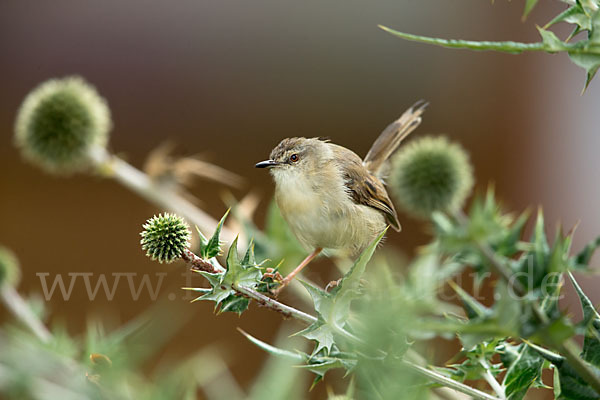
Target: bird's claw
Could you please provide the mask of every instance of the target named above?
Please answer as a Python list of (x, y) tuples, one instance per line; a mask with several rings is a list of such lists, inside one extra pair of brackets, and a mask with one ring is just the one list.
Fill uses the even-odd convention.
[(328, 291), (333, 288), (338, 286), (340, 283), (342, 279), (342, 278), (339, 279), (334, 281), (330, 281), (325, 288), (325, 291)]
[(263, 279), (268, 278), (272, 279), (274, 281), (279, 282), (283, 281), (284, 278), (282, 276), (279, 272), (272, 268), (267, 268), (264, 274), (263, 275)]

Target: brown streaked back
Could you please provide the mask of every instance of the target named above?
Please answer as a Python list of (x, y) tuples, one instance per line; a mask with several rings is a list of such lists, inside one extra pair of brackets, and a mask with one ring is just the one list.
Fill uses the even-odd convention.
[(394, 207), (381, 180), (369, 172), (362, 163), (360, 157), (350, 150), (338, 145), (329, 144), (337, 156), (333, 158), (340, 160), (339, 165), (343, 175), (345, 185), (349, 195), (355, 203), (360, 204), (374, 208), (382, 212), (385, 216), (389, 223), (396, 231), (400, 231), (401, 227)]

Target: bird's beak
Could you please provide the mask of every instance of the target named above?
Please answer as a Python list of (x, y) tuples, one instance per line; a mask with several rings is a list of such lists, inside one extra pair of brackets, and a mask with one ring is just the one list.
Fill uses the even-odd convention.
[(265, 160), (267, 161), (262, 161), (256, 164), (255, 167), (258, 168), (270, 168), (279, 165), (279, 163), (273, 160)]

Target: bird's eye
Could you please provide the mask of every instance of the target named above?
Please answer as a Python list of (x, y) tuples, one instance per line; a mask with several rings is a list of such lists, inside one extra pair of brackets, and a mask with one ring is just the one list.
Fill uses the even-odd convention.
[(297, 162), (299, 159), (298, 155), (296, 154), (292, 154), (289, 159), (293, 162)]

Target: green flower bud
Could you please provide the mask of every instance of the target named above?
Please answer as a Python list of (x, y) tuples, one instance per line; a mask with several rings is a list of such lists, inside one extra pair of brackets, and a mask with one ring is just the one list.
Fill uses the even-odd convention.
[(15, 142), (26, 159), (52, 173), (67, 173), (84, 169), (89, 165), (89, 150), (96, 146), (105, 147), (108, 140), (108, 133), (112, 126), (109, 109), (105, 101), (92, 86), (79, 77), (69, 77), (61, 79), (52, 79), (41, 84), (26, 97), (18, 112), (15, 127)]
[(4, 285), (15, 286), (17, 285), (20, 279), (20, 272), (18, 260), (14, 253), (7, 248), (0, 246), (0, 288)]
[(155, 216), (150, 219), (143, 225), (144, 231), (140, 233), (142, 237), (141, 241), (142, 249), (146, 251), (146, 255), (154, 260), (158, 260), (161, 263), (165, 262), (170, 263), (181, 257), (183, 251), (189, 247), (191, 234), (187, 223), (180, 217), (174, 214), (164, 213), (164, 215)]
[(445, 137), (426, 137), (414, 141), (402, 147), (394, 157), (392, 164), (392, 170), (388, 183), (398, 203), (404, 210), (417, 216), (428, 217), (435, 211), (454, 211), (460, 208), (471, 191), (474, 182), (472, 169), (468, 156), (462, 147), (457, 144), (449, 143)]

